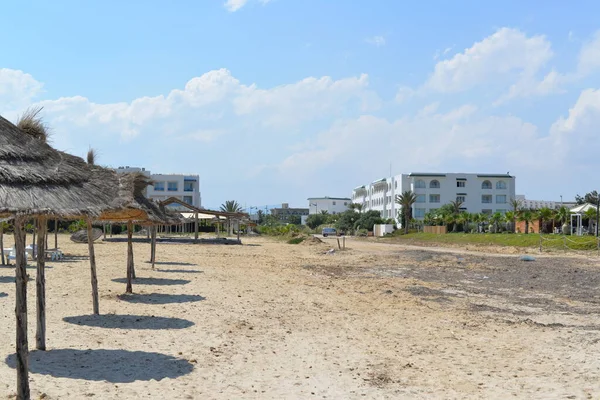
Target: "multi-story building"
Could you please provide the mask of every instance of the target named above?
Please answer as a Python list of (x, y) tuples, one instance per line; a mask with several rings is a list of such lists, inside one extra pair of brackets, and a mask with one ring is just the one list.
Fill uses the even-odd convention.
[(324, 197), (312, 197), (307, 199), (309, 202), (309, 214), (317, 214), (326, 211), (330, 214), (336, 214), (341, 213), (347, 210), (352, 201), (350, 198), (342, 198), (330, 197), (326, 196)]
[[(153, 182), (153, 186), (149, 186), (146, 190), (145, 196), (156, 201), (161, 201), (173, 197), (177, 198), (182, 201), (196, 207), (201, 208), (200, 182), (199, 175), (171, 174), (153, 174), (144, 168), (132, 167), (120, 167), (115, 170), (119, 173), (136, 172), (140, 172), (148, 176)], [(182, 207), (174, 203), (171, 207), (176, 209)]]
[(462, 205), (461, 209), (473, 213), (484, 213), (491, 214), (497, 212), (503, 213), (511, 209), (510, 200), (515, 198), (515, 177), (508, 174), (445, 173), (409, 173), (381, 179), (366, 185), (358, 187), (353, 190), (352, 201), (363, 205), (363, 210), (375, 210), (380, 211), (383, 218), (397, 218), (401, 207), (395, 202), (395, 198), (403, 192), (410, 191), (415, 192), (416, 200), (412, 212), (414, 219), (423, 219), (426, 213), (434, 211), (443, 205), (455, 201), (460, 201)]
[(531, 209), (535, 210), (543, 208), (557, 209), (560, 208), (560, 202), (550, 201), (538, 200), (534, 200), (526, 199), (524, 195), (516, 195), (516, 200), (518, 200), (521, 208), (527, 209)]
[(307, 216), (309, 213), (309, 208), (290, 208), (288, 203), (282, 203), (282, 206), (279, 208), (273, 208), (270, 210), (272, 215), (282, 222), (289, 222), (290, 218), (291, 217), (299, 216), (301, 222), (303, 216)]

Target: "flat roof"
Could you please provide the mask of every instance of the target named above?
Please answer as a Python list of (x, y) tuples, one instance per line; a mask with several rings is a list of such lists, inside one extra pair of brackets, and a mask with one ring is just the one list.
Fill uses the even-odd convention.
[(430, 176), (435, 177), (445, 177), (446, 175), (447, 174), (433, 173), (410, 173), (409, 176), (424, 177)]
[(306, 199), (309, 200), (351, 200), (350, 198), (346, 198), (332, 197), (327, 196), (323, 197), (313, 197)]
[(477, 174), (477, 177), (488, 178), (512, 178), (514, 177), (508, 174)]

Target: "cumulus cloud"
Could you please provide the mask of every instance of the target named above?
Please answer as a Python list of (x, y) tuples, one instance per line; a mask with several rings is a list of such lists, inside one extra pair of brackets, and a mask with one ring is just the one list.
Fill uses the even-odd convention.
[(4, 104), (6, 108), (17, 108), (29, 103), (42, 92), (43, 84), (34, 79), (31, 75), (23, 72), (23, 71), (4, 68), (0, 68), (0, 104)]
[[(248, 0), (228, 0), (224, 3), (224, 7), (230, 12), (235, 12), (239, 10), (243, 7), (248, 3)], [(259, 1), (262, 5), (266, 5), (268, 3), (272, 1), (273, 0), (259, 0)]]
[(479, 42), (474, 43), (473, 46), (447, 60), (441, 61), (436, 64), (433, 72), (424, 86), (430, 90), (444, 93), (464, 91), (480, 85), (488, 83), (492, 79), (497, 79), (507, 76), (520, 76), (522, 80), (534, 77), (543, 66), (550, 60), (553, 55), (550, 42), (543, 36), (539, 35), (529, 37), (517, 29), (501, 28), (493, 34)]
[(380, 36), (375, 36), (365, 39), (366, 42), (377, 47), (381, 47), (385, 45), (386, 44), (386, 40), (384, 36), (382, 36), (378, 35)]

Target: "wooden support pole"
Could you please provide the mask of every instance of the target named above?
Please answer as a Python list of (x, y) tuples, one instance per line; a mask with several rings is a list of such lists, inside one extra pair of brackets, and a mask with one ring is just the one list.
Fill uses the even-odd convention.
[(16, 327), (16, 359), (17, 381), (17, 399), (22, 400), (30, 400), (30, 394), (28, 372), (28, 357), (29, 353), (28, 348), (27, 325), (27, 275), (26, 271), (27, 261), (25, 254), (25, 239), (24, 224), (26, 220), (20, 216), (14, 219), (14, 234), (16, 258), (16, 292), (15, 305)]
[(194, 237), (196, 242), (198, 240), (199, 232), (199, 221), (198, 212), (195, 212), (194, 217), (194, 228), (195, 235)]
[(237, 241), (240, 242), (240, 221), (238, 221), (240, 220), (236, 221), (237, 229)]
[(4, 234), (4, 222), (0, 222), (0, 247), (1, 259), (1, 263), (2, 265), (6, 265), (5, 262), (6, 262), (4, 252), (3, 236)]
[(153, 226), (152, 229), (151, 248), (151, 258), (152, 268), (153, 270), (155, 266), (156, 256), (156, 244), (157, 230), (156, 226)]
[(103, 224), (103, 240), (106, 240), (106, 234), (107, 228), (107, 224)]
[(93, 312), (94, 315), (99, 315), (99, 303), (98, 284), (97, 275), (95, 254), (93, 234), (93, 229), (92, 222), (91, 218), (87, 218), (88, 249), (90, 262), (91, 284), (92, 290)]
[(54, 221), (54, 228), (55, 244), (54, 248), (57, 249), (58, 249), (58, 221), (56, 218)]
[(37, 257), (36, 288), (36, 314), (37, 318), (36, 339), (36, 348), (39, 350), (46, 350), (46, 318), (45, 285), (45, 231), (47, 228), (47, 222), (46, 217), (39, 217), (37, 221), (38, 229), (38, 235), (37, 246), (38, 250)]
[(132, 234), (132, 229), (133, 231), (132, 223), (128, 220), (127, 227), (128, 244), (127, 253), (127, 280), (126, 293), (132, 293), (132, 280), (134, 279), (133, 264), (133, 257)]
[(32, 221), (33, 230), (32, 237), (32, 245), (31, 243), (32, 251), (32, 260), (35, 260), (36, 258), (36, 253), (35, 249), (37, 228), (37, 220), (34, 218)]

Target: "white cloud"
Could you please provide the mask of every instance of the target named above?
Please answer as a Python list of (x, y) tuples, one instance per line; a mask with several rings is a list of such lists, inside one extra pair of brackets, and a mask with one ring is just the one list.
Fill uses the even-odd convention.
[(582, 48), (579, 55), (578, 64), (578, 73), (583, 76), (587, 75), (599, 69), (600, 69), (600, 30), (594, 34), (590, 40), (583, 44)]
[(381, 47), (385, 45), (386, 44), (386, 40), (384, 36), (376, 36), (372, 37), (365, 39), (366, 42), (377, 47)]
[(4, 68), (0, 68), (0, 104), (4, 104), (4, 107), (9, 108), (18, 108), (29, 103), (42, 92), (43, 85), (32, 77), (31, 75), (19, 70), (15, 70)]
[(233, 12), (237, 11), (243, 7), (244, 6), (245, 6), (248, 0), (227, 0), (225, 4), (224, 5), (227, 10), (231, 12)]
[[(224, 7), (230, 12), (235, 12), (239, 10), (243, 7), (248, 3), (248, 0), (228, 0), (224, 3)], [(263, 5), (265, 5), (271, 2), (273, 0), (259, 0), (259, 2)]]
[(516, 76), (522, 79), (532, 79), (553, 56), (550, 44), (543, 35), (528, 37), (518, 29), (502, 28), (490, 36), (475, 44), (461, 53), (457, 54), (451, 59), (438, 62), (435, 67), (433, 73), (424, 86), (430, 90), (447, 93), (464, 91), (483, 84), (509, 76)]

